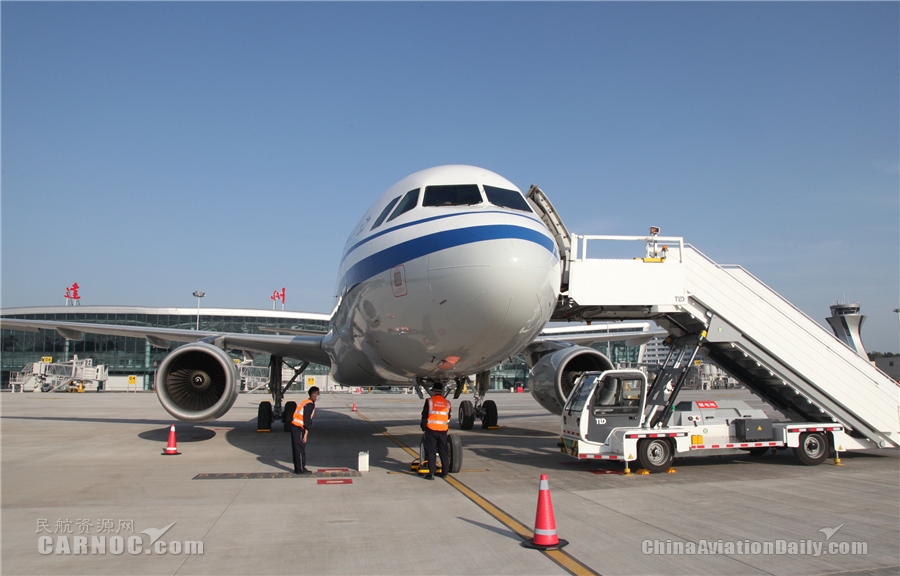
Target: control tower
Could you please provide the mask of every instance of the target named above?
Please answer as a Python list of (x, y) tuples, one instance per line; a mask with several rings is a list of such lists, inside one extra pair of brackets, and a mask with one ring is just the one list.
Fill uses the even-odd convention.
[(855, 351), (862, 357), (868, 360), (868, 357), (863, 345), (860, 331), (863, 323), (866, 317), (859, 314), (860, 308), (858, 303), (847, 304), (841, 303), (836, 303), (830, 307), (832, 315), (826, 319), (837, 337)]

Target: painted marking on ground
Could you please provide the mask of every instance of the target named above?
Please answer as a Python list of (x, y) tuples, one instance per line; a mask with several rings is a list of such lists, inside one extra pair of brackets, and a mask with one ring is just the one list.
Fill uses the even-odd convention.
[(192, 478), (194, 480), (217, 479), (277, 479), (303, 477), (294, 475), (290, 472), (255, 472), (253, 473), (201, 473)]
[(361, 477), (361, 473), (359, 471), (341, 470), (328, 470), (320, 469), (313, 475), (318, 478), (325, 478), (348, 477)]
[[(451, 475), (444, 478), (448, 483), (487, 513), (525, 540), (530, 540), (534, 537), (534, 533), (524, 525)], [(559, 550), (553, 550), (539, 551), (563, 569), (576, 576), (600, 576), (600, 574), (578, 560), (565, 551)], [(419, 457), (418, 453), (357, 411), (355, 413), (388, 438), (415, 458)]]
[[(414, 471), (387, 471), (387, 474), (391, 474), (394, 475), (398, 474), (413, 475), (418, 475), (418, 472)], [(458, 473), (471, 473), (488, 472), (490, 469), (463, 469)]]
[(352, 484), (353, 482), (351, 479), (347, 478), (345, 479), (321, 479), (317, 480), (317, 484), (320, 485), (345, 484)]

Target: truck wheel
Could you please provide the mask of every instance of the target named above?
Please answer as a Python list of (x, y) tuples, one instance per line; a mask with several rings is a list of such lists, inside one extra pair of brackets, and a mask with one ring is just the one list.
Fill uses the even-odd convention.
[(448, 434), (449, 445), (450, 467), (449, 473), (459, 473), (462, 467), (463, 455), (461, 440), (459, 436), (455, 434)]
[(811, 466), (820, 464), (825, 461), (828, 456), (829, 450), (829, 444), (826, 436), (821, 433), (804, 433), (800, 435), (800, 446), (793, 449), (795, 454), (802, 464)]
[(482, 420), (482, 428), (488, 428), (498, 426), (498, 410), (495, 402), (491, 400), (486, 400), (483, 405), (483, 410), (484, 414)]
[(284, 404), (284, 411), (282, 417), (285, 432), (290, 432), (292, 424), (294, 413), (296, 410), (297, 405), (295, 401), (290, 401)]
[(668, 440), (657, 438), (655, 439), (641, 439), (638, 445), (638, 459), (640, 467), (655, 473), (667, 471), (674, 459), (674, 453), (671, 445)]
[(272, 411), (272, 406), (270, 402), (266, 401), (259, 404), (258, 413), (258, 419), (257, 430), (271, 431)]
[(465, 400), (460, 403), (459, 408), (458, 420), (460, 429), (469, 430), (473, 428), (475, 419), (474, 410), (474, 406), (472, 402), (468, 400)]

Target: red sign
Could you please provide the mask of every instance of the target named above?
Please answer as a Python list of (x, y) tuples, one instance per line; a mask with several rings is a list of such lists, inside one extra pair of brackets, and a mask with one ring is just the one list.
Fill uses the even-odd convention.
[(283, 305), (285, 302), (285, 288), (282, 288), (281, 292), (275, 290), (270, 298), (271, 300), (276, 301), (281, 301)]
[(717, 409), (718, 407), (716, 401), (697, 401), (696, 404), (698, 409)]
[(77, 301), (80, 300), (79, 289), (80, 288), (77, 282), (70, 287), (67, 287), (65, 293), (66, 304), (68, 305), (68, 300), (76, 301), (73, 303), (77, 304)]

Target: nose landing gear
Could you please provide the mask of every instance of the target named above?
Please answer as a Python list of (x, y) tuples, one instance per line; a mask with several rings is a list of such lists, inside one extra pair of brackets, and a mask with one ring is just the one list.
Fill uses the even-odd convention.
[(495, 402), (491, 400), (484, 401), (484, 399), (490, 384), (490, 379), (489, 372), (485, 371), (477, 374), (474, 390), (474, 403), (467, 400), (460, 402), (458, 420), (461, 429), (466, 430), (472, 429), (476, 419), (482, 419), (482, 428), (487, 429), (498, 428), (498, 410)]

